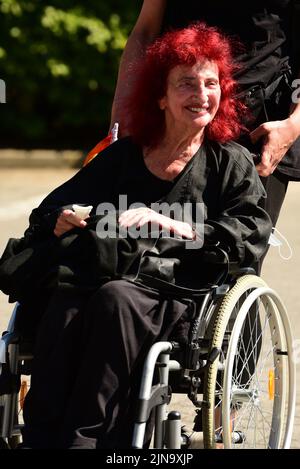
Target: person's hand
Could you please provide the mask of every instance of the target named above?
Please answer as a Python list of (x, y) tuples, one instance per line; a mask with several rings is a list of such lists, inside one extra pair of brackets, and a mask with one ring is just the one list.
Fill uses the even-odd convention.
[(261, 138), (263, 142), (261, 156), (261, 162), (256, 167), (259, 175), (265, 177), (266, 177), (273, 173), (279, 163), (295, 140), (298, 136), (291, 120), (288, 118), (281, 121), (273, 121), (264, 123), (251, 132), (250, 136), (253, 143), (257, 142)]
[(122, 213), (119, 218), (119, 223), (121, 227), (126, 228), (136, 225), (137, 229), (148, 223), (152, 223), (157, 225), (161, 228), (165, 230), (179, 235), (189, 239), (194, 239), (195, 234), (192, 228), (188, 223), (175, 220), (163, 215), (158, 213), (151, 209), (146, 207), (141, 207), (134, 209), (130, 209)]
[(72, 210), (66, 209), (62, 211), (57, 220), (56, 225), (54, 230), (54, 234), (58, 237), (59, 237), (68, 231), (76, 227), (79, 227), (84, 228), (87, 224), (86, 222), (77, 216), (75, 214)]

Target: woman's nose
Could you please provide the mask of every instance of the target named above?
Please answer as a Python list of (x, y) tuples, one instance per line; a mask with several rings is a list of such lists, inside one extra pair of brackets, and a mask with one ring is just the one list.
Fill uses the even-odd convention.
[(207, 91), (206, 87), (200, 84), (200, 85), (195, 86), (194, 93), (194, 97), (201, 100), (206, 101), (207, 99)]

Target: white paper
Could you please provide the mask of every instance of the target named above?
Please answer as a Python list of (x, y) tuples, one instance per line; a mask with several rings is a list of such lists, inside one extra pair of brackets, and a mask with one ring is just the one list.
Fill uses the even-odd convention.
[(94, 206), (82, 206), (75, 204), (73, 204), (72, 208), (75, 213), (76, 216), (83, 220), (87, 218), (89, 215), (93, 207)]
[(274, 247), (280, 246), (282, 245), (282, 241), (277, 238), (273, 233), (271, 233), (268, 243), (272, 246), (276, 246)]

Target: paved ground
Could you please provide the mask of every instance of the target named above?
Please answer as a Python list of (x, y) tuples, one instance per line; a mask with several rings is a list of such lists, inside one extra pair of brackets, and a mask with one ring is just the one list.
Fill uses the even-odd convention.
[[(29, 213), (50, 190), (73, 175), (75, 170), (62, 168), (52, 169), (2, 169), (0, 173), (0, 253), (2, 253), (8, 238), (21, 236), (26, 227)], [(262, 276), (273, 288), (279, 292), (287, 307), (292, 325), (295, 344), (300, 348), (300, 289), (299, 285), (300, 257), (299, 202), (300, 198), (300, 184), (291, 183), (288, 192), (283, 213), (277, 227), (288, 240), (293, 250), (292, 258), (288, 261), (282, 260), (277, 249), (272, 247), (264, 264)], [(297, 405), (296, 422), (292, 445), (295, 449), (300, 447), (300, 349), (298, 355), (299, 361), (297, 368)], [(8, 304), (6, 297), (0, 292), (0, 331), (5, 329), (12, 310), (12, 305)], [(191, 420), (190, 406), (177, 397), (180, 402), (183, 415), (186, 420)], [(287, 248), (283, 254), (288, 255)]]

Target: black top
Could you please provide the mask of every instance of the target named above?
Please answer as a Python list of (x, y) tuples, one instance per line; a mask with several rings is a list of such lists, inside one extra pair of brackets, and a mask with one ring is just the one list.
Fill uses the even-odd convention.
[(237, 56), (237, 60), (243, 64), (243, 72), (238, 74), (240, 84), (247, 86), (259, 83), (268, 84), (279, 70), (285, 66), (290, 51), (291, 39), (291, 0), (253, 0), (245, 2), (214, 0), (204, 2), (197, 0), (190, 0), (186, 2), (179, 0), (169, 0), (164, 19), (164, 29), (185, 27), (190, 23), (197, 20), (202, 20), (211, 25), (216, 26), (228, 35), (235, 36), (245, 45), (245, 51)]
[[(56, 189), (33, 212), (29, 232), (35, 229), (53, 232), (57, 216), (62, 207), (67, 207), (74, 203), (93, 205), (92, 215), (97, 213), (98, 204), (103, 202), (113, 204), (115, 210), (124, 210), (134, 203), (139, 202), (148, 206), (154, 202), (161, 201), (171, 204), (175, 202), (197, 204), (203, 204), (204, 216), (204, 237), (208, 242), (223, 241), (235, 252), (240, 251), (238, 256), (242, 263), (246, 258), (249, 264), (261, 257), (261, 244), (265, 245), (270, 220), (264, 210), (257, 206), (260, 199), (265, 196), (265, 191), (260, 181), (252, 159), (247, 150), (234, 142), (223, 144), (205, 141), (180, 174), (172, 181), (165, 181), (153, 175), (146, 167), (141, 149), (129, 137), (120, 140), (111, 145), (68, 181)], [(120, 195), (127, 195), (127, 207), (120, 206)], [(33, 222), (37, 216), (39, 221), (37, 225)]]
[[(197, 0), (190, 0), (186, 2), (179, 0), (168, 0), (163, 23), (163, 30), (184, 27), (194, 21), (203, 20), (209, 25), (217, 27), (224, 32), (239, 39), (244, 45), (244, 51), (236, 54), (236, 60), (242, 64), (242, 69), (237, 73), (236, 78), (241, 86), (241, 90), (245, 90), (246, 104), (253, 110), (254, 119), (251, 124), (247, 123), (247, 127), (251, 130), (266, 121), (285, 119), (289, 114), (292, 89), (282, 80), (265, 102), (264, 106), (262, 96), (266, 94), (264, 89), (269, 86), (267, 94), (277, 78), (291, 65), (294, 77), (298, 75), (300, 68), (300, 53), (299, 49), (300, 39), (299, 25), (300, 19), (300, 0), (254, 0), (243, 2), (237, 2), (233, 0), (211, 0), (204, 2)], [(278, 166), (277, 170), (292, 180), (300, 180), (300, 139), (299, 137)], [(256, 88), (260, 86), (262, 92)], [(256, 89), (253, 94), (252, 87)]]
[[(265, 193), (252, 160), (247, 150), (234, 142), (223, 144), (205, 141), (174, 181), (164, 181), (152, 174), (145, 165), (141, 148), (134, 144), (129, 137), (112, 144), (68, 181), (53, 191), (30, 216), (30, 225), (23, 238), (10, 240), (0, 261), (0, 288), (15, 301), (29, 297), (38, 284), (47, 291), (56, 285), (67, 285), (77, 288), (93, 288), (101, 282), (135, 272), (140, 251), (144, 249), (145, 240), (132, 237), (126, 233), (125, 237), (107, 236), (105, 213), (99, 214), (99, 204), (105, 203), (108, 216), (113, 218), (114, 228), (119, 229), (116, 211), (129, 209), (130, 203), (141, 202), (148, 205), (159, 200), (166, 205), (185, 207), (187, 203), (193, 210), (188, 221), (196, 224), (198, 236), (196, 240), (184, 241), (183, 249), (176, 250), (169, 238), (165, 239), (169, 254), (164, 257), (180, 259), (179, 277), (183, 279), (198, 279), (203, 249), (219, 242), (231, 260), (243, 265), (250, 265), (258, 260), (265, 250), (271, 230), (271, 222), (266, 212), (258, 204)], [(59, 212), (75, 203), (93, 205), (93, 211), (85, 229), (75, 228), (58, 238), (53, 232)], [(127, 195), (127, 206), (119, 206), (120, 195)], [(200, 220), (196, 217), (200, 212), (204, 217)], [(154, 276), (163, 275), (160, 269)], [(156, 235), (149, 237), (151, 244)], [(190, 250), (185, 246), (190, 242)], [(208, 274), (204, 268), (203, 275)]]
[[(271, 230), (271, 223), (267, 214), (259, 205), (260, 199), (266, 195), (248, 151), (236, 143), (230, 142), (223, 144), (205, 141), (174, 181), (164, 181), (152, 174), (145, 165), (141, 149), (132, 142), (130, 138), (124, 138), (112, 144), (68, 181), (53, 191), (30, 216), (30, 225), (23, 238), (10, 240), (0, 261), (0, 288), (14, 299), (19, 301), (30, 293), (41, 283), (48, 289), (57, 284), (91, 288), (103, 281), (134, 271), (134, 265), (145, 240), (133, 238), (127, 234), (120, 239), (116, 236), (100, 236), (104, 216), (99, 213), (99, 204), (105, 203), (110, 216), (114, 219), (114, 227), (119, 229), (115, 212), (128, 209), (131, 203), (140, 202), (148, 205), (159, 200), (167, 206), (188, 204), (194, 209), (189, 214), (189, 223), (196, 223), (198, 238), (190, 241), (190, 250), (184, 246), (181, 259), (182, 278), (198, 278), (201, 263), (202, 243), (205, 247), (218, 242), (228, 253), (230, 259), (244, 265), (250, 265), (258, 260), (265, 250)], [(75, 203), (93, 205), (93, 211), (85, 229), (76, 228), (57, 238), (53, 232), (60, 210)], [(127, 195), (127, 207), (119, 207), (120, 195)], [(168, 257), (178, 257), (171, 244)], [(200, 221), (197, 217), (200, 211), (203, 217)], [(207, 273), (204, 268), (203, 275)]]

